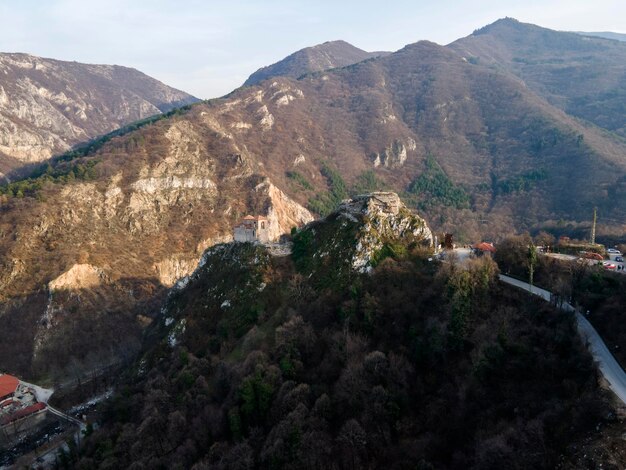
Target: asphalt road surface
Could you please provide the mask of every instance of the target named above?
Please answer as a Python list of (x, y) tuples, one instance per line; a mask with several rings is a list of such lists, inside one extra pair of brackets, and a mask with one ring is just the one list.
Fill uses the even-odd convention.
[[(566, 311), (575, 312), (578, 332), (585, 341), (602, 374), (608, 383), (611, 389), (622, 402), (626, 405), (626, 374), (619, 364), (610, 352), (608, 348), (590, 322), (569, 303), (564, 303), (562, 308)], [(549, 301), (551, 297), (550, 291), (538, 288), (527, 283), (501, 274), (500, 280), (509, 284), (528, 291)]]

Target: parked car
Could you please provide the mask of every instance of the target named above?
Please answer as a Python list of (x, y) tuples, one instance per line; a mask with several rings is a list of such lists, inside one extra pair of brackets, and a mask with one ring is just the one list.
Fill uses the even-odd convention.
[(622, 256), (617, 256), (615, 259), (616, 262), (624, 262), (624, 261)]
[(607, 269), (612, 270), (616, 269), (616, 265), (608, 261), (605, 261), (603, 264), (604, 268)]
[(616, 254), (620, 255), (622, 254), (619, 250), (612, 248), (610, 248), (605, 251), (610, 254)]

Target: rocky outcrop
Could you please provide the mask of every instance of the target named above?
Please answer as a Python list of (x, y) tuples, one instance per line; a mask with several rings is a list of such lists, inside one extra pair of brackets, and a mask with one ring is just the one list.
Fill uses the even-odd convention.
[(56, 278), (48, 283), (48, 287), (50, 291), (71, 290), (75, 290), (86, 289), (100, 285), (105, 278), (105, 274), (101, 269), (89, 264), (74, 264), (72, 267)]
[(198, 263), (198, 258), (191, 258), (174, 256), (165, 259), (155, 264), (155, 270), (158, 274), (159, 280), (164, 286), (169, 287), (174, 286), (176, 282), (192, 273), (195, 269)]
[(311, 213), (305, 208), (290, 198), (267, 179), (255, 188), (257, 193), (266, 195), (269, 203), (266, 216), (269, 222), (269, 228), (268, 233), (270, 240), (278, 240), (281, 235), (289, 233), (293, 227), (299, 227), (314, 220)]
[[(407, 147), (400, 140), (395, 140), (392, 144), (385, 148), (383, 152), (374, 154), (373, 161), (375, 167), (381, 166), (393, 168), (397, 168), (403, 166), (407, 159)], [(409, 139), (409, 150), (415, 150), (416, 144), (413, 139)]]
[(433, 235), (425, 220), (407, 209), (395, 192), (377, 192), (358, 196), (343, 202), (338, 209), (338, 215), (351, 221), (361, 222), (357, 233), (355, 250), (352, 256), (352, 267), (356, 270), (362, 272), (369, 271), (377, 253), (388, 243), (392, 241), (415, 242), (432, 246), (433, 242)]
[(407, 209), (396, 193), (390, 192), (375, 192), (373, 193), (359, 195), (342, 202), (338, 209), (339, 213), (356, 214), (371, 217), (380, 214), (387, 214), (395, 216), (399, 213), (402, 208)]
[(202, 261), (202, 256), (205, 251), (212, 246), (231, 242), (233, 238), (231, 233), (224, 235), (202, 240), (198, 243), (195, 250), (192, 254), (186, 253), (178, 253), (159, 261), (154, 264), (154, 270), (157, 274), (160, 283), (166, 287), (170, 288), (181, 282), (186, 283), (185, 279), (194, 272)]
[(339, 285), (352, 277), (354, 272), (367, 273), (383, 259), (389, 256), (401, 256), (409, 250), (422, 247), (428, 250), (433, 246), (433, 234), (424, 219), (408, 210), (395, 192), (375, 192), (357, 196), (351, 199), (343, 201), (337, 210), (325, 218), (308, 224), (296, 233), (293, 238), (293, 249), (294, 259), (299, 269), (312, 278), (314, 283)]
[(33, 353), (33, 358), (37, 359), (42, 347), (49, 337), (51, 330), (59, 323), (59, 319), (67, 306), (72, 304), (84, 306), (83, 299), (87, 292), (92, 292), (102, 285), (108, 282), (108, 278), (102, 269), (93, 265), (85, 263), (74, 264), (73, 266), (48, 283), (48, 297), (45, 309), (40, 317), (34, 334)]

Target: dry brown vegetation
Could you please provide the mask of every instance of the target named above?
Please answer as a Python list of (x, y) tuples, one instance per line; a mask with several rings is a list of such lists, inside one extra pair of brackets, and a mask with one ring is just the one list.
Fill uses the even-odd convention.
[(626, 48), (622, 42), (554, 31), (507, 18), (475, 31), (472, 35), (454, 42), (449, 46), (478, 64), (503, 67), (523, 79), (531, 88), (550, 102), (570, 114), (579, 117), (626, 138), (625, 81)]
[(174, 348), (167, 343), (172, 331), (162, 319), (152, 337), (149, 348), (114, 400), (106, 405), (104, 426), (85, 443), (82, 455), (68, 456), (76, 468), (152, 467), (223, 468), (555, 468), (566, 448), (603, 420), (607, 407), (599, 395), (592, 360), (577, 337), (571, 319), (544, 303), (529, 301), (525, 294), (499, 286), (496, 280), (497, 268), (489, 259), (475, 261), (468, 271), (445, 266), (439, 270), (415, 252), (382, 261), (370, 276), (353, 275), (322, 289), (313, 280), (324, 275), (302, 276), (288, 260), (272, 261), (261, 248), (239, 245), (213, 252), (206, 265), (188, 287), (168, 299), (165, 316), (186, 324)]
[[(545, 221), (563, 221), (563, 227), (589, 218), (594, 206), (598, 206), (605, 220), (620, 223), (626, 213), (626, 198), (621, 198), (626, 146), (614, 135), (575, 120), (531, 90), (510, 73), (466, 61), (452, 49), (421, 41), (393, 54), (325, 72), (308, 75), (299, 80), (276, 78), (237, 91), (225, 98), (203, 104), (112, 139), (73, 160), (55, 163), (59, 178), (39, 181), (41, 188), (3, 197), (0, 212), (0, 292), (3, 320), (19, 326), (23, 340), (7, 346), (7, 354), (0, 357), (0, 368), (31, 375), (32, 357), (17, 360), (10, 350), (29, 351), (45, 310), (37, 299), (46, 298), (47, 284), (84, 258), (105, 272), (108, 280), (103, 302), (85, 302), (78, 307), (81, 320), (65, 333), (71, 337), (87, 326), (83, 324), (107, 311), (122, 311), (128, 325), (157, 313), (149, 308), (150, 297), (164, 288), (154, 281), (159, 263), (172, 259), (197, 260), (206, 246), (228, 233), (241, 215), (266, 211), (269, 201), (259, 188), (267, 177), (302, 205), (311, 207), (320, 194), (334, 191), (326, 167), (341, 178), (346, 189), (357, 188), (365, 176), (383, 188), (394, 190), (424, 208), (422, 214), (436, 230), (455, 232), (456, 240), (495, 239), (523, 228), (540, 228)], [(193, 178), (197, 185), (209, 178), (216, 188), (179, 189), (165, 183), (168, 177)], [(429, 161), (434, 161), (442, 173), (423, 184)], [(91, 169), (88, 180), (69, 176), (78, 164)], [(154, 177), (168, 187), (154, 192), (137, 188), (150, 188)], [(412, 188), (429, 188), (418, 195), (407, 192)], [(123, 283), (132, 278), (134, 288)], [(71, 319), (69, 311), (58, 317)], [(293, 170), (301, 180), (294, 183)], [(433, 195), (454, 195), (452, 199)]]

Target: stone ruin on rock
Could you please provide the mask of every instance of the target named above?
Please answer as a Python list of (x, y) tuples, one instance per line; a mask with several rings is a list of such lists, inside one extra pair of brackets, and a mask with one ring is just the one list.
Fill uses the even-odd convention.
[(393, 192), (374, 192), (372, 193), (359, 195), (348, 200), (344, 200), (339, 207), (340, 212), (360, 213), (364, 214), (381, 213), (396, 215), (400, 212), (400, 208), (404, 206), (397, 194)]

